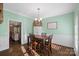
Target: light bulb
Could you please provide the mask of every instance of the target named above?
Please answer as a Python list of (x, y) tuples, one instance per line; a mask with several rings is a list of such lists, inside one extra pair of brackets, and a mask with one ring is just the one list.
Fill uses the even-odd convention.
[(35, 18), (35, 22), (37, 19), (38, 18)]
[(42, 19), (43, 18), (40, 18), (40, 22)]

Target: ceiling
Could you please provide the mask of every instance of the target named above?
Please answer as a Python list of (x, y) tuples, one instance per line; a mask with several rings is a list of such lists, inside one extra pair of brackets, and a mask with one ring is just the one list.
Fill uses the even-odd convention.
[(4, 3), (4, 9), (6, 9), (14, 12), (18, 14), (27, 15), (25, 16), (35, 17), (33, 18), (37, 17), (37, 8), (40, 8), (40, 17), (44, 17), (42, 18), (47, 17), (56, 16), (61, 15), (74, 11), (74, 9), (75, 9), (77, 4), (75, 3)]

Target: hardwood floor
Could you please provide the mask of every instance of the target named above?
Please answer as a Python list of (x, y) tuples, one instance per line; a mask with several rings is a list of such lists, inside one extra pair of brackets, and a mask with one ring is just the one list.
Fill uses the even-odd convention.
[(0, 52), (0, 56), (22, 56), (27, 55), (32, 56), (36, 55), (39, 56), (37, 55), (42, 56), (75, 56), (75, 54), (73, 48), (65, 47), (60, 45), (54, 44), (52, 44), (52, 53), (50, 53), (48, 54), (46, 50), (45, 52), (47, 53), (44, 53), (44, 50), (40, 51), (42, 52), (36, 51), (36, 52), (33, 50), (28, 50), (28, 46), (26, 44), (22, 46), (25, 48), (22, 48), (26, 50), (24, 50), (25, 52), (22, 51), (21, 46), (20, 44), (16, 43), (14, 43), (8, 50), (2, 51)]
[[(51, 48), (52, 48), (52, 53), (49, 50), (43, 50), (43, 49), (41, 49), (41, 52), (39, 52), (39, 50), (36, 51), (40, 56), (75, 56), (75, 54), (73, 48), (70, 48), (70, 47), (61, 46), (62, 45), (52, 44), (52, 47)], [(29, 51), (27, 50), (27, 46), (26, 45), (24, 46), (26, 50)], [(31, 52), (31, 51), (30, 51)], [(29, 53), (29, 52), (28, 53)]]
[(21, 46), (18, 42), (14, 42), (14, 44), (13, 42), (11, 46), (10, 44), (10, 48), (4, 51), (2, 51), (0, 52), (0, 56), (23, 56), (22, 49), (21, 51)]
[(56, 44), (52, 44), (52, 53), (53, 51), (52, 55), (57, 56), (55, 55), (60, 56), (75, 56), (74, 49), (72, 48), (59, 45)]

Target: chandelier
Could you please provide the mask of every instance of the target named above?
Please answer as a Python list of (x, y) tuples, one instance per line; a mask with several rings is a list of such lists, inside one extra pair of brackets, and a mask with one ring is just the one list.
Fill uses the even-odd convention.
[(42, 21), (42, 18), (40, 18), (40, 8), (37, 8), (38, 14), (37, 13), (37, 18), (35, 18), (35, 21)]

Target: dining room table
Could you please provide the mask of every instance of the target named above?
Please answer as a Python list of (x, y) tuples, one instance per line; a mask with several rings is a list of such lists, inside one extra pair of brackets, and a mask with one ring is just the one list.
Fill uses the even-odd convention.
[(42, 53), (46, 54), (45, 50), (46, 51), (45, 49), (49, 49), (46, 47), (46, 42), (49, 42), (49, 35), (36, 35), (32, 34), (33, 40), (31, 40), (31, 41), (33, 45), (32, 46), (33, 48), (35, 44), (36, 47), (37, 44), (37, 49), (35, 46), (35, 50), (37, 50), (41, 52)]
[(34, 35), (35, 40), (38, 42), (39, 40), (39, 44), (41, 41), (41, 45), (42, 43), (44, 47), (45, 45), (45, 41), (49, 39), (47, 38), (50, 36), (44, 35)]
[(45, 35), (34, 35), (34, 37), (42, 40), (43, 39), (48, 39), (49, 36)]

